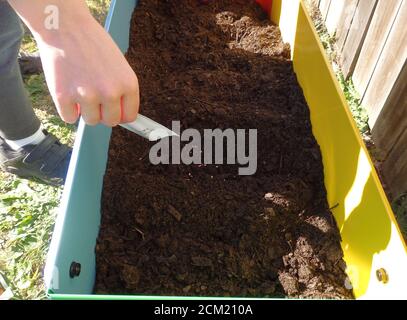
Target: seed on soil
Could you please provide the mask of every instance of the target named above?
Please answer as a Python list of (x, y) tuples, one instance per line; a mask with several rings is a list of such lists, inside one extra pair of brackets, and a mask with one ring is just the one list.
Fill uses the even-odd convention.
[(169, 205), (167, 209), (170, 214), (179, 222), (182, 220), (182, 214), (176, 209), (171, 205)]

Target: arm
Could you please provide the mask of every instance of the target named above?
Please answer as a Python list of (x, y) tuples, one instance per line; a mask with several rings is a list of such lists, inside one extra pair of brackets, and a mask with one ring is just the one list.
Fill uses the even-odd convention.
[[(13, 7), (33, 33), (39, 48), (46, 78), (51, 95), (63, 120), (69, 123), (74, 123), (80, 114), (89, 125), (101, 123), (112, 126), (122, 123), (134, 121), (137, 115), (139, 106), (139, 90), (137, 77), (114, 42), (109, 35), (97, 22), (91, 15), (84, 0), (8, 0)], [(46, 21), (50, 13), (45, 13), (49, 4), (58, 9), (58, 29), (50, 28)]]

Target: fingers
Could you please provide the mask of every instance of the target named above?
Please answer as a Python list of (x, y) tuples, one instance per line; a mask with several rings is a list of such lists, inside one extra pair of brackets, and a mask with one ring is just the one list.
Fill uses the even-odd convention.
[(91, 125), (89, 126), (94, 126), (100, 123), (101, 117), (99, 104), (95, 103), (90, 103), (84, 104), (86, 103), (80, 103), (80, 105), (81, 115), (86, 124)]
[[(121, 123), (128, 123), (136, 120), (139, 109), (140, 100), (139, 95), (139, 90), (137, 77), (136, 76), (132, 79), (131, 84), (124, 84), (118, 85), (114, 89), (112, 85), (103, 91), (92, 90), (81, 88), (77, 91), (75, 100), (79, 106), (80, 114), (87, 125), (93, 125), (91, 126), (101, 123), (110, 127), (114, 127)], [(73, 108), (66, 108), (66, 113), (63, 119), (73, 120), (78, 118), (78, 108), (75, 108), (75, 103)]]
[(129, 123), (135, 121), (137, 117), (139, 110), (140, 99), (139, 98), (139, 94), (138, 90), (130, 93), (131, 94), (126, 95), (122, 98), (121, 109), (122, 112), (121, 117), (121, 123)]
[(106, 125), (112, 127), (116, 126), (120, 123), (121, 117), (121, 100), (120, 96), (116, 96), (118, 97), (112, 97), (107, 100), (103, 101), (101, 107), (100, 105), (101, 122)]
[(74, 124), (78, 119), (80, 114), (78, 105), (75, 103), (73, 99), (60, 96), (59, 96), (55, 99), (56, 106), (61, 119), (67, 123)]
[(104, 98), (101, 102), (97, 99), (90, 98), (86, 96), (80, 99), (79, 100), (81, 115), (86, 124), (93, 126), (101, 123), (105, 125), (110, 127), (114, 127), (120, 124), (122, 115), (121, 108), (121, 97), (118, 95), (110, 95)]
[(101, 104), (98, 98), (98, 95), (88, 92), (85, 94), (80, 94), (77, 99), (77, 102), (80, 106), (79, 110), (82, 117), (86, 124), (93, 126), (99, 124), (101, 120), (100, 105)]

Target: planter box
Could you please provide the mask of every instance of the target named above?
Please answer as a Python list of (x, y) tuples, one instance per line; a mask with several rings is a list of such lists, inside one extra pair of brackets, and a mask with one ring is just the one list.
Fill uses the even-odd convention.
[[(406, 247), (391, 209), (374, 168), (351, 115), (344, 96), (324, 52), (322, 45), (302, 2), (298, 0), (273, 0), (272, 5), (271, 19), (280, 26), (285, 41), (291, 44), (294, 67), (310, 108), (314, 134), (321, 147), (325, 171), (325, 179), (329, 203), (333, 210), (343, 240), (342, 245), (348, 267), (348, 272), (356, 298), (399, 299), (407, 298), (407, 260)], [(111, 129), (103, 126), (89, 127), (81, 122), (79, 128), (61, 206), (52, 240), (44, 275), (51, 299), (153, 299), (158, 297), (134, 296), (102, 296), (92, 295), (95, 276), (95, 248), (100, 222), (100, 209), (103, 178), (106, 167)], [(107, 22), (106, 27), (124, 53), (128, 48), (130, 19), (137, 0), (113, 0)], [(80, 263), (80, 276), (72, 277), (75, 272), (74, 263)], [(158, 298), (177, 299), (171, 296)]]

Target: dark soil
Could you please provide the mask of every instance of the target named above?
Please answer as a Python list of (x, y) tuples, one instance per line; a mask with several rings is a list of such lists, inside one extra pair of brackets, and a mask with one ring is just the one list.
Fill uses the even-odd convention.
[(271, 24), (253, 1), (241, 0), (218, 0), (203, 4), (196, 0), (167, 1), (159, 0), (141, 0), (133, 18), (131, 44), (127, 57), (140, 79), (142, 113), (169, 127), (173, 120), (180, 120), (183, 128), (258, 129), (258, 170), (254, 176), (238, 176), (238, 166), (230, 165), (167, 165), (152, 166), (148, 156), (151, 143), (123, 129), (114, 129), (104, 185), (102, 208), (102, 223), (96, 251), (97, 267), (96, 293), (201, 296), (352, 298), (352, 292), (344, 288), (347, 282), (339, 233), (327, 203), (320, 149), (312, 133), (309, 110), (289, 59), (289, 47), (282, 42), (278, 27)]

